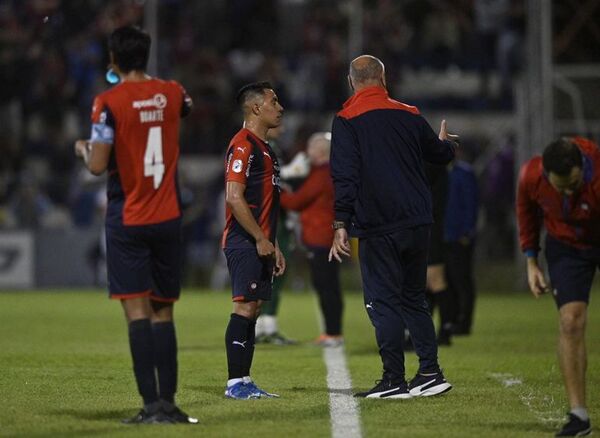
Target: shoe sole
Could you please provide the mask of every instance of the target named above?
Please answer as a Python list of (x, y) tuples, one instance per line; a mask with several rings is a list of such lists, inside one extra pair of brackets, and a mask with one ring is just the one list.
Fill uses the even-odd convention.
[(440, 395), (449, 391), (452, 389), (452, 385), (446, 382), (432, 387), (422, 391), (420, 389), (414, 390), (409, 391), (412, 396), (417, 397), (427, 397), (431, 396)]
[[(391, 390), (390, 390), (379, 392), (368, 394), (363, 398), (380, 399), (405, 399), (412, 398), (412, 396), (409, 392), (396, 394), (391, 394), (390, 393), (392, 393), (398, 389), (393, 389)], [(389, 394), (391, 395), (385, 395)]]
[(249, 400), (258, 399), (261, 397), (254, 395), (252, 395), (246, 398), (237, 397), (230, 395), (229, 396), (226, 392), (225, 394), (225, 397), (230, 399), (237, 400)]
[(410, 394), (405, 394), (398, 394), (389, 396), (385, 396), (371, 395), (365, 397), (365, 398), (376, 399), (410, 399), (414, 397)]

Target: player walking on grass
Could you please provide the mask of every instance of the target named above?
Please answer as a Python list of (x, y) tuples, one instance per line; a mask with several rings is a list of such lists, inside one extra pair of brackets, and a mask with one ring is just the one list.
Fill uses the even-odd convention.
[[(517, 211), (520, 245), (527, 257), (527, 270), (529, 286), (535, 298), (551, 290), (559, 312), (559, 332), (558, 355), (570, 407), (569, 419), (556, 436), (581, 436), (591, 433), (591, 424), (586, 407), (585, 380), (587, 361), (585, 342), (585, 332), (590, 291), (596, 269), (600, 267), (600, 150), (596, 144), (580, 137), (558, 139), (546, 147), (542, 156), (536, 156), (524, 164), (520, 172), (517, 199)], [(542, 217), (547, 232), (545, 251), (551, 285), (546, 280), (537, 262)]]
[(279, 165), (274, 152), (266, 141), (268, 130), (280, 126), (283, 110), (271, 85), (267, 82), (247, 84), (238, 92), (237, 101), (243, 111), (244, 123), (242, 128), (232, 139), (227, 149), (225, 174), (226, 190), (226, 222), (222, 243), (232, 283), (233, 309), (225, 335), (228, 369), (228, 378), (225, 396), (236, 399), (247, 399), (277, 396), (266, 392), (256, 386), (249, 375), (254, 353), (256, 319), (259, 315), (262, 302), (270, 299), (273, 275), (282, 275), (285, 270), (285, 260), (278, 246), (276, 237), (280, 190), (279, 185)]
[(180, 296), (181, 258), (180, 204), (176, 178), (179, 149), (178, 141), (180, 118), (188, 114), (193, 106), (191, 100), (179, 83), (150, 77), (145, 73), (151, 41), (148, 34), (135, 27), (122, 27), (113, 32), (108, 42), (112, 67), (120, 79), (120, 84), (96, 97), (92, 111), (92, 131), (90, 140), (80, 140), (75, 143), (75, 153), (84, 160), (86, 167), (96, 176), (108, 171), (108, 202), (106, 216), (107, 263), (110, 298), (120, 300), (128, 323), (129, 339), (135, 377), (144, 405), (138, 414), (124, 423), (199, 423), (178, 408), (175, 403), (177, 383), (177, 347), (173, 313), (174, 303)]
[[(383, 377), (373, 388), (355, 396), (373, 398), (405, 398), (436, 395), (449, 391), (451, 386), (444, 377), (438, 363), (435, 330), (425, 297), (428, 244), (432, 217), (431, 195), (423, 167), (423, 161), (446, 165), (454, 156), (454, 145), (443, 121), (438, 137), (416, 108), (393, 100), (387, 95), (384, 64), (374, 56), (362, 55), (351, 62), (348, 80), (354, 94), (344, 105), (333, 121), (332, 134), (331, 169), (335, 191), (335, 234), (329, 257), (341, 261), (341, 255), (350, 256), (348, 230), (359, 239), (359, 255), (363, 284), (365, 307), (376, 332), (376, 337), (383, 363)], [(419, 370), (408, 386), (405, 378), (403, 341), (405, 328), (409, 329), (419, 361)]]

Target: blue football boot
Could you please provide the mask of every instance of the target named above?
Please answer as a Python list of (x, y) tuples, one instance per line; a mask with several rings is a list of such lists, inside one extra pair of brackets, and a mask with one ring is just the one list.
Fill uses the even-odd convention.
[(250, 381), (245, 383), (246, 386), (252, 393), (258, 397), (263, 398), (277, 398), (281, 397), (277, 394), (267, 392), (258, 387), (253, 381)]
[(245, 384), (241, 381), (231, 386), (227, 387), (225, 393), (225, 397), (235, 399), (241, 400), (256, 399), (260, 398), (260, 395), (255, 392)]

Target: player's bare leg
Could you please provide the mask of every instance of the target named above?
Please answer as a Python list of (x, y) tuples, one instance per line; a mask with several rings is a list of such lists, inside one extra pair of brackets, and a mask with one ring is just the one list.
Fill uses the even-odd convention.
[(262, 301), (238, 301), (233, 303), (233, 313), (244, 317), (250, 319), (256, 319), (260, 310), (260, 306), (262, 303)]
[(152, 323), (165, 322), (173, 321), (174, 309), (173, 303), (167, 303), (155, 301), (151, 301), (152, 313), (151, 317)]
[(445, 268), (444, 264), (436, 264), (427, 266), (426, 288), (431, 294), (431, 310), (433, 314), (433, 302), (437, 302), (439, 306), (440, 318), (440, 324), (438, 332), (438, 345), (450, 345), (452, 332), (453, 314), (452, 308), (454, 304), (452, 298), (449, 294), (445, 273)]
[(586, 404), (585, 399), (585, 376), (587, 364), (587, 360), (585, 342), (585, 332), (587, 317), (587, 304), (583, 302), (571, 302), (562, 306), (559, 311), (560, 319), (560, 328), (558, 352), (560, 365), (569, 402), (571, 409), (581, 408), (585, 408)]
[(132, 321), (151, 318), (152, 313), (153, 313), (149, 298), (147, 297), (136, 297), (138, 298), (125, 299), (121, 300), (122, 307), (125, 313), (126, 318), (128, 323), (131, 323)]

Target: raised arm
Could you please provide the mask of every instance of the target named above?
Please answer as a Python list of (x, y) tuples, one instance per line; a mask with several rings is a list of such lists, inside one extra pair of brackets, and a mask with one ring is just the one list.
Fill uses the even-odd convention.
[(454, 151), (457, 145), (456, 141), (459, 136), (447, 133), (446, 121), (442, 120), (439, 134), (435, 134), (431, 127), (424, 118), (421, 117), (422, 124), (421, 127), (421, 142), (424, 160), (427, 162), (434, 164), (448, 164), (454, 157)]

